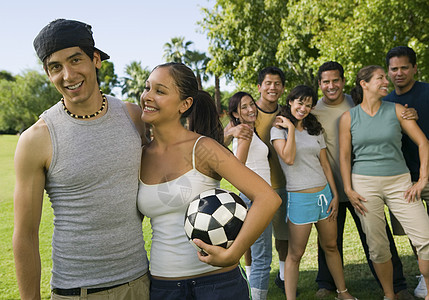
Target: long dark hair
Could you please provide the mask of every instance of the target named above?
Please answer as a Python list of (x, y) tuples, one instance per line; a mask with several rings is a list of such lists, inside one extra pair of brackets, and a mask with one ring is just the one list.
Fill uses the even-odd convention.
[[(229, 117), (232, 122), (234, 126), (236, 126), (240, 124), (240, 120), (234, 117), (232, 113), (238, 113), (239, 108), (241, 104), (241, 99), (246, 96), (250, 97), (252, 101), (256, 104), (256, 103), (252, 96), (245, 92), (241, 91), (236, 93), (229, 99), (228, 113)], [(257, 109), (256, 112), (257, 114)]]
[(223, 128), (213, 99), (209, 93), (198, 89), (198, 84), (195, 76), (192, 70), (182, 63), (171, 62), (159, 65), (153, 69), (160, 68), (168, 68), (169, 72), (173, 79), (178, 90), (181, 101), (190, 97), (194, 100), (192, 104), (182, 115), (181, 118), (188, 118), (189, 124), (189, 130), (212, 138), (223, 145)]
[[(299, 85), (291, 90), (286, 99), (286, 105), (282, 107), (279, 114), (287, 118), (296, 126), (298, 122), (296, 118), (292, 115), (290, 102), (297, 101), (301, 101), (307, 98), (311, 98), (313, 108), (317, 103), (317, 96), (315, 92), (311, 87), (304, 85)], [(309, 113), (307, 117), (302, 120), (303, 127), (311, 135), (318, 135), (323, 132), (322, 126), (313, 114)]]
[(375, 65), (370, 65), (365, 67), (364, 67), (358, 71), (355, 82), (355, 86), (352, 88), (351, 92), (351, 96), (355, 105), (362, 103), (363, 99), (363, 91), (362, 87), (360, 83), (363, 79), (365, 82), (369, 82), (373, 76), (374, 72), (379, 69), (384, 70), (381, 66)]
[(189, 130), (193, 131), (202, 135), (210, 137), (214, 139), (223, 146), (224, 142), (224, 136), (223, 127), (218, 114), (216, 106), (214, 100), (209, 93), (205, 91), (199, 90), (196, 97), (197, 101), (196, 102), (194, 97), (194, 108), (191, 112), (188, 117), (189, 125)]

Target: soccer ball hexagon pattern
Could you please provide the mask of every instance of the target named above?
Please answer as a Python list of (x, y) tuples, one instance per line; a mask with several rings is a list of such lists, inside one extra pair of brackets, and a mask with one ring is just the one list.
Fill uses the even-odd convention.
[(185, 232), (191, 243), (195, 247), (200, 250), (191, 240), (195, 238), (199, 239), (208, 244), (219, 246), (226, 248), (230, 247), (240, 230), (247, 214), (247, 206), (239, 196), (232, 192), (223, 189), (216, 188), (204, 192), (200, 194), (191, 201), (186, 212), (184, 226)]

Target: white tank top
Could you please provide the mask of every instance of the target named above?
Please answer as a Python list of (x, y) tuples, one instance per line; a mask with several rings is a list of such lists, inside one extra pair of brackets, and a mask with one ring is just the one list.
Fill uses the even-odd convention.
[(150, 254), (150, 271), (152, 275), (166, 277), (180, 277), (197, 275), (220, 269), (202, 262), (198, 258), (196, 249), (190, 243), (184, 231), (184, 226), (185, 214), (189, 203), (198, 195), (202, 192), (211, 189), (219, 187), (219, 181), (199, 172), (195, 167), (195, 148), (201, 136), (196, 141), (193, 147), (192, 156), (192, 164), (193, 168), (176, 179), (163, 183), (150, 185), (143, 183), (140, 179), (138, 197), (138, 208), (140, 212), (151, 219), (152, 232), (152, 242)]
[[(271, 185), (270, 168), (268, 159), (269, 149), (265, 143), (261, 140), (254, 131), (251, 143), (249, 149), (247, 159), (245, 165), (250, 169), (263, 178), (267, 183)], [(232, 147), (234, 155), (238, 154), (237, 153), (238, 143), (237, 137), (233, 139)]]

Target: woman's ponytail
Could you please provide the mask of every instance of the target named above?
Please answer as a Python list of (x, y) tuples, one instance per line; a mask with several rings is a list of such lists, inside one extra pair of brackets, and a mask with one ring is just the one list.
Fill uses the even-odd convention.
[(194, 98), (193, 109), (188, 118), (189, 124), (189, 130), (193, 131), (202, 135), (213, 138), (219, 143), (223, 145), (224, 141), (223, 127), (220, 121), (219, 117), (214, 100), (206, 91), (199, 90), (197, 94)]

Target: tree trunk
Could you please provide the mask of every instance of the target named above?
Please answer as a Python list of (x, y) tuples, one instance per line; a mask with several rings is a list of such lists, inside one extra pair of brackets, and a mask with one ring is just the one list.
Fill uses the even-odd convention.
[(220, 115), (221, 113), (221, 101), (220, 84), (220, 80), (218, 75), (215, 75), (215, 93), (214, 98), (217, 110)]
[(201, 77), (199, 74), (196, 76), (198, 87), (199, 90), (203, 90)]

